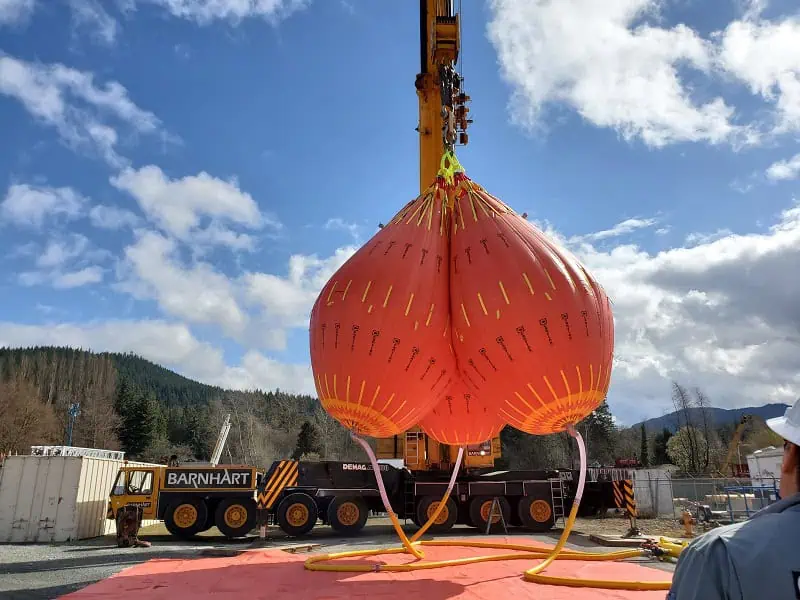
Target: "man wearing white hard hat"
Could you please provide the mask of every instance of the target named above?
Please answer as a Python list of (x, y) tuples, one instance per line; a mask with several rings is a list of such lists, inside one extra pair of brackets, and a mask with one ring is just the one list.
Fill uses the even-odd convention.
[(800, 398), (786, 412), (784, 416), (767, 420), (767, 425), (784, 439), (784, 452), (781, 470), (780, 499), (752, 516), (748, 521), (714, 529), (693, 541), (681, 554), (667, 600), (800, 600)]

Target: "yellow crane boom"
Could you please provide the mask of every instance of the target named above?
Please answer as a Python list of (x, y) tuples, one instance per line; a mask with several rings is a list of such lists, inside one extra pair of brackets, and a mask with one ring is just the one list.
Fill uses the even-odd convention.
[[(468, 118), (469, 108), (465, 105), (471, 98), (463, 92), (463, 78), (456, 70), (460, 49), (461, 16), (455, 9), (453, 0), (420, 0), (420, 71), (415, 82), (419, 103), (419, 148), (420, 194), (435, 181), (444, 151), (468, 143), (467, 127), (473, 121)], [(402, 435), (376, 441), (378, 458), (403, 458), (405, 466), (413, 470), (449, 468), (456, 454), (446, 445), (432, 440), (416, 425)], [(491, 441), (468, 448), (464, 461), (465, 467), (490, 467), (501, 454), (500, 438), (496, 437)]]
[(441, 158), (445, 150), (457, 144), (465, 145), (468, 141), (466, 130), (471, 120), (467, 117), (469, 110), (465, 105), (470, 99), (462, 90), (463, 79), (457, 72), (455, 67), (459, 57), (461, 16), (455, 11), (453, 0), (420, 0), (420, 72), (416, 78), (415, 85), (419, 101), (419, 122), (418, 126), (420, 149), (420, 194), (435, 180)]
[[(727, 476), (726, 472), (730, 466), (734, 452), (735, 452), (745, 428), (747, 424), (751, 422), (752, 416), (747, 414), (742, 416), (740, 422), (736, 428), (733, 435), (724, 461), (720, 469), (720, 471), (723, 476)], [(735, 471), (731, 473), (735, 477), (736, 475)]]

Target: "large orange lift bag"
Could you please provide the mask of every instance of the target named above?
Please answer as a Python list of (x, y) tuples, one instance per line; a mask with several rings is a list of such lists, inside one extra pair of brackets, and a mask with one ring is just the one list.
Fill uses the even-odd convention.
[(469, 390), (459, 376), (449, 384), (444, 397), (436, 406), (419, 424), (428, 436), (441, 443), (456, 446), (463, 446), (477, 444), (495, 438), (506, 424), (499, 415), (496, 406)]
[(455, 360), (450, 342), (449, 305), (449, 217), (444, 190), (433, 184), (425, 193), (407, 205), (346, 262), (327, 282), (313, 306), (310, 322), (310, 342), (312, 365), (318, 396), (328, 413), (350, 430), (362, 435), (381, 437), (396, 435), (417, 424), (440, 400), (449, 381), (456, 375)]
[(571, 254), (551, 241), (538, 229), (468, 178), (461, 176), (455, 192), (450, 252), (450, 295), (455, 355), (466, 384), (480, 397), (496, 399), (500, 414), (512, 426), (531, 434), (547, 434), (560, 431), (588, 416), (605, 399), (610, 381), (614, 341), (613, 317), (609, 301), (603, 289)]

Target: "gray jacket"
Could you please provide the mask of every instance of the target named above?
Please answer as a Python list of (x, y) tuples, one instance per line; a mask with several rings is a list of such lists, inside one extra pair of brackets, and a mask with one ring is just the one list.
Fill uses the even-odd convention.
[(681, 554), (666, 600), (800, 600), (800, 493), (774, 503), (758, 512), (747, 521), (715, 529), (694, 540)]

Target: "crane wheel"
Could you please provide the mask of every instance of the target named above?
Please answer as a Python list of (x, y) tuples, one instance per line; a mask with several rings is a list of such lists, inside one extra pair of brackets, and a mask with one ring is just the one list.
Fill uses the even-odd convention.
[(202, 499), (190, 498), (184, 498), (173, 501), (167, 508), (164, 515), (164, 520), (166, 528), (173, 536), (185, 539), (191, 538), (205, 529), (205, 525), (208, 518), (208, 507)]
[[(470, 501), (469, 510), (470, 523), (475, 527), (485, 532), (494, 497), (490, 496), (476, 496)], [(497, 497), (501, 513), (506, 524), (510, 523), (511, 508), (508, 500), (502, 496)], [(492, 520), (493, 525), (500, 523), (500, 517), (496, 512)]]
[(339, 533), (349, 535), (355, 534), (365, 526), (368, 516), (368, 508), (364, 500), (359, 497), (335, 497), (328, 507), (327, 518), (332, 528)]
[(555, 516), (551, 502), (543, 496), (527, 496), (520, 499), (517, 512), (519, 518), (523, 526), (527, 529), (537, 532), (543, 532), (552, 529), (555, 524)]
[(304, 493), (296, 492), (288, 495), (279, 503), (276, 512), (277, 519), (279, 527), (288, 535), (292, 537), (300, 537), (310, 532), (316, 524), (318, 519), (318, 508), (315, 499)]
[[(447, 531), (453, 527), (456, 522), (458, 515), (458, 508), (455, 502), (452, 498), (448, 498), (447, 502), (434, 523), (430, 526), (429, 531), (435, 533)], [(416, 521), (420, 525), (426, 523), (438, 507), (441, 500), (441, 498), (430, 496), (423, 496), (418, 502), (416, 514)]]
[(218, 529), (229, 539), (244, 537), (255, 527), (256, 521), (256, 502), (251, 498), (229, 498), (221, 501), (217, 507), (215, 514), (215, 523)]

